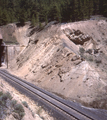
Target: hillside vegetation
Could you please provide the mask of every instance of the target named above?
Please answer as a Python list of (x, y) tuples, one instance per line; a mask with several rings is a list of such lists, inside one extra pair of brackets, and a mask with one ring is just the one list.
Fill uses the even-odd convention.
[(56, 20), (57, 21), (62, 22), (77, 21), (86, 19), (90, 18), (91, 15), (95, 15), (99, 14), (105, 16), (107, 16), (107, 1), (105, 0), (0, 0), (0, 25), (3, 25), (8, 23), (19, 22), (19, 20), (22, 24), (23, 25), (25, 21), (31, 21), (34, 26), (38, 23), (41, 27), (41, 22), (45, 22), (46, 24), (50, 21)]

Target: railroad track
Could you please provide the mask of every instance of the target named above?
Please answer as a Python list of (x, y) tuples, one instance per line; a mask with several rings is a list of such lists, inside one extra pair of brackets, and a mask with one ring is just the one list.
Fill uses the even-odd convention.
[(53, 106), (63, 113), (64, 114), (69, 117), (70, 120), (72, 119), (70, 118), (73, 118), (77, 120), (101, 120), (100, 118), (95, 115), (91, 113), (86, 113), (85, 110), (81, 109), (79, 109), (75, 107), (74, 106), (67, 103), (67, 101), (61, 98), (46, 91), (36, 86), (21, 79), (15, 76), (10, 74), (3, 70), (0, 70), (0, 76), (1, 76), (5, 79), (7, 79), (15, 83), (21, 87), (22, 87), (28, 91), (29, 91), (35, 95), (41, 97), (39, 98), (44, 100), (52, 106)]

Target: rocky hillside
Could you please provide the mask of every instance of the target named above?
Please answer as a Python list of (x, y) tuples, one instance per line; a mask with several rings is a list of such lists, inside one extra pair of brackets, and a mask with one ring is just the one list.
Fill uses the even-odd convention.
[[(106, 103), (107, 93), (107, 79), (106, 81), (107, 75), (106, 76), (107, 70), (107, 60), (106, 62), (107, 56), (106, 52), (107, 48), (106, 46), (107, 44), (107, 22), (103, 20), (99, 21), (94, 20), (90, 20), (88, 21), (83, 21), (71, 23), (46, 26), (42, 31), (34, 31), (36, 29), (32, 28), (28, 29), (31, 30), (28, 34), (29, 38), (28, 36), (29, 41), (28, 45), (20, 55), (15, 59), (12, 62), (11, 67), (10, 65), (11, 70), (15, 72), (16, 74), (30, 82), (38, 86), (56, 94), (64, 98), (75, 101), (80, 102), (85, 105), (88, 106), (103, 108), (107, 109)], [(23, 36), (22, 34), (21, 40), (23, 37), (23, 41), (27, 40)], [(32, 31), (34, 32), (31, 34)]]

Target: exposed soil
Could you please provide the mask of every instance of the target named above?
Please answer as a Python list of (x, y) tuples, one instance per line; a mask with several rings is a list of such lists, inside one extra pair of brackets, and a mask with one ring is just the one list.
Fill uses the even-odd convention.
[(79, 102), (86, 105), (87, 106), (103, 108), (107, 109), (107, 104), (106, 100), (107, 96), (107, 79), (106, 81), (107, 75), (107, 62), (106, 60), (107, 56), (106, 52), (107, 48), (107, 22), (104, 20), (96, 21), (98, 20), (90, 20), (88, 21), (83, 21), (71, 23), (63, 24), (52, 25), (47, 28), (46, 28), (41, 31), (33, 33), (33, 35), (29, 36), (29, 41), (28, 45), (12, 62), (12, 64), (10, 64), (10, 68), (13, 73), (36, 85), (49, 91), (57, 94), (64, 97), (64, 98)]

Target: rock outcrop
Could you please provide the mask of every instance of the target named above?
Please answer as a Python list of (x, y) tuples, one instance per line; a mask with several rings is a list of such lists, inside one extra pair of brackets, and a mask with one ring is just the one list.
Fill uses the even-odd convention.
[(64, 31), (64, 32), (69, 39), (77, 45), (82, 45), (87, 41), (91, 40), (93, 38), (89, 37), (91, 36), (85, 35), (79, 30), (74, 30), (74, 28), (71, 32), (71, 30), (66, 28)]

